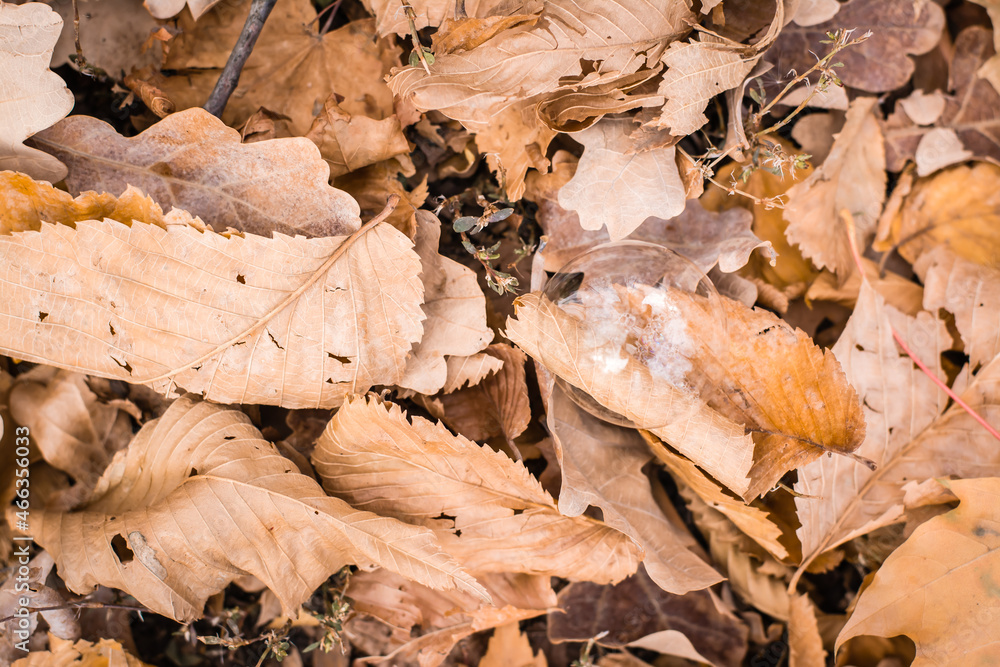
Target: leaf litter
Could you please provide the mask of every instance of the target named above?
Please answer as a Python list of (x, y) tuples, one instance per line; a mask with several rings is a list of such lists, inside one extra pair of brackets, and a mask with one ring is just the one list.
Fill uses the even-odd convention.
[(1000, 276), (996, 2), (616, 2), (392, 0), (150, 1), (97, 6), (41, 3), (0, 4), (0, 409), (5, 425), (0, 447), (0, 665), (82, 664), (177, 665), (682, 665), (961, 665), (999, 662), (997, 575)]

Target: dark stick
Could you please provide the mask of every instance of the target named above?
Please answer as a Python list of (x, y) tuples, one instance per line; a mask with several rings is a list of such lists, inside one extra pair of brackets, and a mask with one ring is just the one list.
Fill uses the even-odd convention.
[(231, 53), (215, 87), (204, 107), (207, 111), (215, 116), (220, 117), (230, 97), (236, 88), (243, 68), (252, 51), (267, 18), (275, 4), (276, 0), (252, 0), (250, 11), (240, 35)]

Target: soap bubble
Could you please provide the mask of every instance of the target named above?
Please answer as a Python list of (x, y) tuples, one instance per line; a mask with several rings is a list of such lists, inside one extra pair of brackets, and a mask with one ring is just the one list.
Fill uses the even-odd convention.
[[(711, 366), (718, 374), (725, 366), (727, 343), (727, 323), (722, 299), (708, 277), (692, 262), (667, 247), (640, 241), (619, 241), (599, 245), (574, 258), (561, 268), (545, 286), (544, 296), (577, 323), (580, 333), (574, 342), (578, 345), (578, 360), (594, 364), (598, 375), (626, 374), (630, 359), (640, 362), (653, 376), (692, 396), (697, 396), (700, 386), (707, 380), (704, 366), (694, 373), (693, 361), (696, 356), (704, 361), (706, 349), (711, 351)], [(617, 425), (636, 427), (629, 419), (599, 403), (586, 392), (557, 377), (556, 384), (579, 406), (596, 417)]]

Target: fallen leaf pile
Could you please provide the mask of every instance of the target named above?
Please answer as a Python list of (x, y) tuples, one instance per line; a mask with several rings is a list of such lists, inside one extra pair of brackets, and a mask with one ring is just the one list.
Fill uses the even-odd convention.
[[(1000, 665), (1000, 43), (998, 2), (554, 0), (92, 0), (0, 3), (0, 651), (0, 667), (11, 665), (643, 667), (870, 667)], [(218, 82), (237, 75), (217, 115)]]

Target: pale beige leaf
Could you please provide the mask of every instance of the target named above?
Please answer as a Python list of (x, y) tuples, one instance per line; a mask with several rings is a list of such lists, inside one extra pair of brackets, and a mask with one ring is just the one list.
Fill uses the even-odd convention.
[(799, 26), (811, 26), (828, 21), (836, 15), (840, 8), (840, 3), (836, 0), (801, 0), (792, 20)]
[(504, 343), (497, 343), (486, 349), (486, 354), (502, 364), (497, 372), (473, 386), (440, 396), (434, 401), (441, 405), (441, 418), (450, 428), (472, 440), (485, 440), (497, 436), (503, 436), (513, 450), (516, 446), (512, 441), (528, 427), (531, 417), (531, 411), (524, 369), (525, 355), (518, 349)]
[(447, 367), (446, 356), (467, 356), (477, 353), (487, 346), (494, 336), (486, 321), (486, 300), (474, 271), (438, 253), (442, 223), (429, 211), (417, 210), (416, 215), (417, 229), (414, 241), (415, 250), (421, 261), (421, 279), (425, 289), (422, 308), (426, 317), (423, 336), (414, 346), (403, 377), (398, 385), (425, 394), (433, 394), (442, 389), (447, 380)]
[(845, 209), (854, 216), (859, 244), (863, 248), (873, 232), (885, 198), (885, 154), (881, 132), (873, 111), (877, 103), (877, 98), (857, 98), (847, 112), (847, 120), (825, 161), (810, 177), (788, 189), (784, 217), (788, 222), (786, 234), (789, 241), (798, 245), (804, 255), (820, 268), (828, 268), (839, 275), (849, 273), (854, 269), (846, 229), (838, 214)]
[(59, 15), (45, 4), (32, 2), (21, 5), (6, 3), (0, 4), (0, 169), (24, 172), (37, 179), (55, 182), (66, 176), (67, 168), (57, 159), (40, 151), (23, 145), (23, 141), (67, 115), (74, 106), (74, 97), (60, 77), (49, 70), (50, 60), (63, 23)]
[(72, 666), (87, 667), (152, 667), (128, 653), (118, 641), (104, 638), (94, 642), (81, 639), (76, 641), (64, 640), (50, 634), (49, 639), (49, 649), (45, 651), (34, 651), (14, 662), (11, 667), (68, 667)]
[[(925, 313), (911, 319), (886, 306), (867, 284), (863, 285), (856, 310), (834, 351), (863, 401), (869, 435), (857, 452), (878, 464), (876, 472), (845, 458), (823, 458), (800, 469), (795, 489), (803, 495), (795, 500), (802, 526), (798, 532), (803, 545), (804, 562), (848, 540), (899, 520), (904, 509), (904, 484), (947, 476), (978, 477), (1000, 474), (1000, 456), (995, 439), (958, 405), (946, 409), (948, 397), (898, 349), (889, 329), (890, 323), (914, 352), (940, 379), (945, 377), (940, 365), (940, 353), (952, 345), (945, 324)], [(961, 395), (965, 401), (991, 424), (1000, 419), (1000, 364), (996, 360), (978, 372)]]
[(71, 172), (66, 183), (73, 194), (88, 190), (117, 193), (132, 185), (149, 194), (158, 203), (182, 209), (202, 218), (220, 232), (230, 227), (249, 233), (267, 236), (274, 232), (320, 236), (347, 235), (360, 227), (359, 206), (348, 194), (328, 185), (329, 169), (313, 143), (303, 138), (290, 138), (242, 145), (239, 133), (200, 108), (172, 114), (135, 137), (124, 138), (105, 122), (86, 116), (72, 116), (34, 138), (35, 144), (66, 162)]
[(447, 372), (445, 385), (442, 389), (442, 393), (450, 393), (466, 386), (475, 386), (488, 376), (500, 370), (503, 365), (503, 360), (483, 352), (472, 355), (460, 357), (451, 356), (447, 358)]
[(922, 177), (948, 166), (971, 159), (974, 153), (965, 149), (960, 139), (953, 129), (947, 128), (934, 128), (928, 132), (921, 138), (916, 150), (914, 158), (917, 166), (917, 174)]
[(955, 325), (962, 337), (965, 352), (969, 357), (970, 368), (974, 370), (992, 361), (1000, 352), (1000, 270), (969, 261), (953, 253), (945, 246), (938, 246), (920, 257), (913, 269), (924, 282), (924, 307), (931, 313), (943, 308), (955, 316)]
[(52, 554), (69, 589), (84, 594), (99, 584), (124, 590), (149, 609), (178, 620), (199, 619), (205, 600), (242, 574), (255, 575), (278, 596), (286, 613), (292, 613), (324, 580), (346, 564), (381, 565), (435, 588), (458, 588), (485, 596), (485, 591), (440, 549), (431, 531), (355, 509), (340, 500), (326, 496), (315, 481), (293, 471), (295, 466), (264, 440), (243, 413), (186, 397), (176, 400), (162, 418), (147, 423), (127, 449), (118, 453), (99, 481), (92, 501), (78, 512), (64, 513), (36, 510), (31, 513), (33, 538)]
[[(104, 69), (111, 76), (117, 78), (135, 68), (158, 65), (161, 57), (160, 41), (154, 39), (150, 49), (143, 48), (152, 33), (160, 27), (157, 21), (146, 11), (139, 8), (143, 0), (77, 0), (80, 25), (79, 36), (81, 47), (88, 64)], [(50, 6), (62, 16), (64, 27), (54, 48), (50, 67), (57, 67), (72, 62), (70, 56), (76, 54), (74, 22), (74, 4), (72, 0), (54, 0)]]
[(719, 40), (699, 32), (701, 41), (673, 42), (661, 58), (667, 68), (658, 91), (667, 98), (660, 115), (647, 125), (659, 128), (669, 128), (673, 136), (685, 136), (694, 132), (708, 122), (704, 112), (710, 100), (718, 94), (739, 86), (756, 62), (758, 57), (745, 58), (738, 52), (720, 47)]
[[(818, 457), (826, 451), (850, 455), (863, 439), (864, 425), (856, 397), (834, 357), (815, 346), (806, 334), (789, 326), (768, 311), (752, 310), (725, 297), (708, 300), (674, 288), (656, 289), (638, 285), (615, 292), (608, 287), (592, 289), (592, 305), (569, 304), (564, 308), (535, 293), (518, 298), (517, 319), (508, 319), (508, 337), (564, 381), (590, 395), (598, 404), (657, 435), (736, 494), (747, 500), (769, 490), (787, 471)], [(716, 307), (723, 312), (728, 329), (720, 330)], [(644, 340), (657, 340), (656, 346), (645, 345)], [(629, 341), (637, 341), (632, 352)]]
[[(429, 75), (420, 67), (403, 68), (395, 72), (389, 84), (395, 94), (411, 100), (418, 110), (437, 109), (449, 117), (467, 123), (486, 125), (506, 107), (516, 102), (582, 83), (589, 85), (602, 84), (635, 73), (651, 55), (655, 65), (661, 47), (689, 29), (684, 20), (695, 18), (686, 3), (661, 4), (643, 0), (616, 0), (612, 2), (579, 2), (571, 0), (554, 0), (545, 3), (538, 22), (509, 30), (471, 50), (437, 57)], [(582, 59), (595, 62), (600, 76), (584, 76)]]
[(545, 656), (541, 651), (535, 654), (526, 635), (521, 632), (517, 623), (511, 623), (496, 628), (493, 635), (489, 641), (486, 652), (479, 663), (479, 667), (547, 667)]
[(824, 650), (817, 622), (815, 608), (807, 595), (802, 594), (790, 596), (790, 619), (788, 631), (789, 653), (789, 667), (826, 667), (826, 651)]
[(406, 237), (387, 225), (378, 225), (349, 242), (347, 238), (225, 236), (186, 225), (123, 224), (109, 219), (77, 222), (75, 229), (63, 224), (41, 224), (41, 230), (0, 237), (0, 265), (7, 267), (0, 291), (0, 349), (9, 356), (166, 390), (176, 385), (220, 402), (272, 404), (293, 408), (334, 407), (351, 391), (363, 391), (375, 384), (396, 384), (402, 376), (406, 354), (422, 333), (422, 287), (418, 278), (419, 262)]
[(605, 227), (612, 241), (626, 237), (649, 217), (669, 219), (679, 215), (686, 206), (685, 189), (676, 165), (674, 147), (660, 148), (640, 153), (626, 153), (627, 136), (635, 126), (631, 121), (605, 119), (573, 137), (586, 147), (573, 178), (560, 189), (558, 197), (559, 206), (578, 213), (582, 229), (595, 231)]
[(909, 118), (919, 125), (931, 125), (935, 123), (944, 111), (946, 103), (945, 95), (940, 91), (933, 91), (928, 94), (918, 88), (907, 97), (900, 100), (899, 103)]
[(221, 0), (144, 0), (144, 5), (152, 16), (158, 19), (168, 19), (178, 14), (186, 7), (190, 10), (192, 17), (196, 20), (213, 6)]
[(912, 667), (987, 665), (1000, 662), (1000, 607), (997, 603), (996, 573), (1000, 563), (1000, 524), (996, 511), (1000, 498), (1000, 478), (953, 480), (948, 485), (961, 502), (958, 508), (920, 525), (905, 543), (889, 556), (877, 572), (871, 585), (863, 591), (851, 616), (837, 639), (838, 648), (848, 639), (860, 635), (887, 637), (906, 635), (916, 643), (916, 657)]
[(559, 496), (559, 511), (568, 516), (579, 516), (591, 505), (601, 508), (606, 523), (631, 537), (644, 551), (643, 561), (647, 574), (662, 590), (680, 595), (719, 583), (721, 576), (690, 549), (694, 544), (691, 536), (668, 521), (654, 499), (648, 478), (641, 471), (650, 458), (648, 450), (636, 431), (608, 424), (583, 411), (556, 385), (552, 391), (547, 408), (548, 426), (554, 440), (562, 476), (562, 485)]
[(437, 528), (444, 547), (472, 572), (523, 572), (605, 582), (618, 581), (634, 571), (638, 563), (638, 549), (626, 536), (593, 519), (564, 517), (557, 512), (555, 503), (523, 465), (490, 448), (453, 435), (442, 426), (414, 416), (410, 423), (398, 406), (360, 397), (348, 401), (336, 414), (315, 448), (311, 459), (327, 491), (355, 505), (414, 524)]

